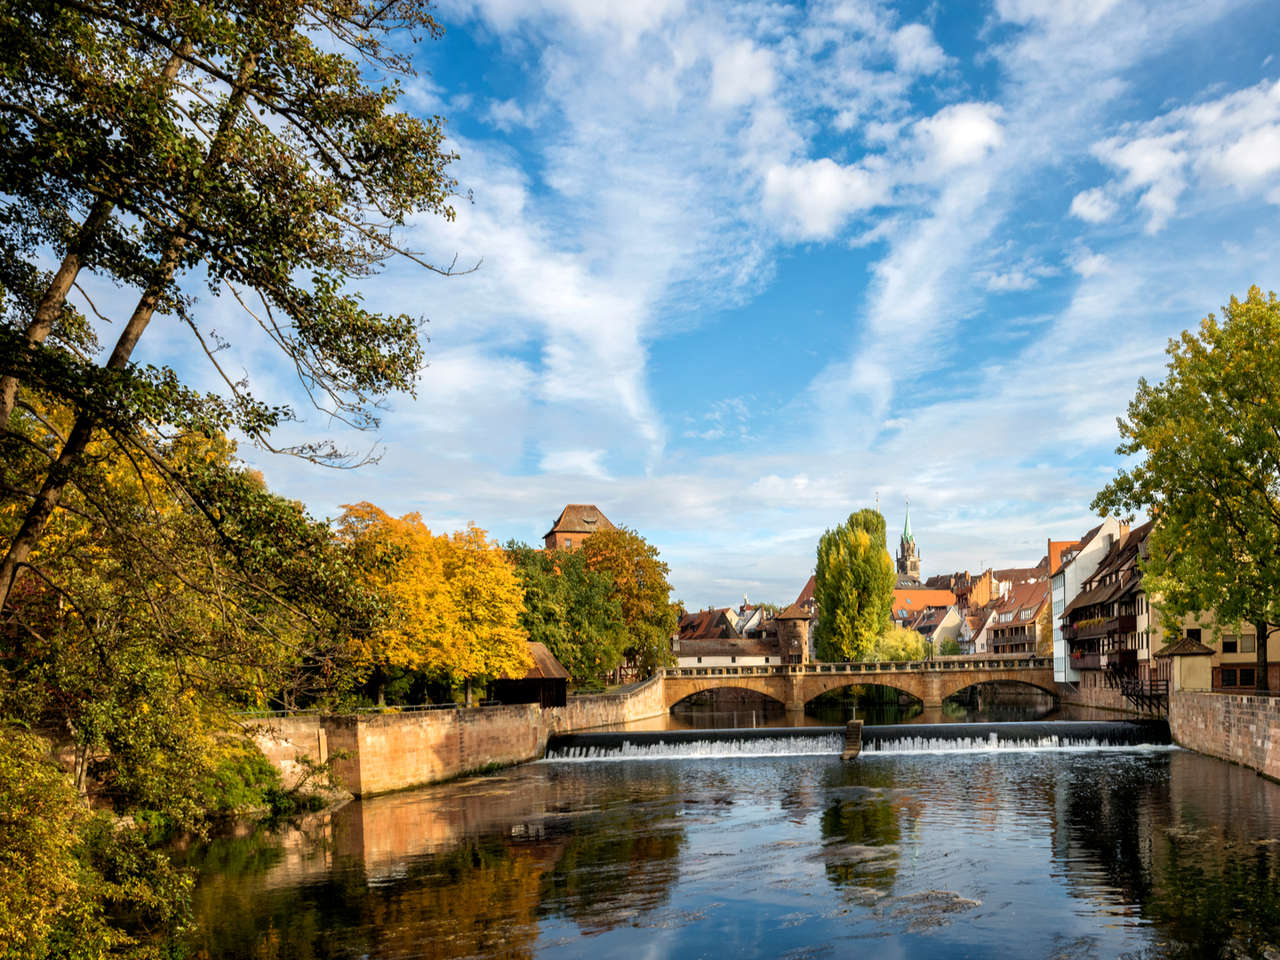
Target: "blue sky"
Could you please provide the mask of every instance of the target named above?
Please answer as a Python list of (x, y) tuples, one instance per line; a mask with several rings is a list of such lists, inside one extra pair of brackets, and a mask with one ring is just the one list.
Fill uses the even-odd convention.
[[(1275, 289), (1280, 156), (1280, 10), (1268, 3), (1102, 0), (999, 0), (993, 3), (718, 3), (693, 0), (443, 0), (444, 40), (416, 48), (420, 77), (408, 87), (407, 109), (447, 117), (463, 199), (454, 224), (424, 217), (407, 240), (439, 261), (484, 262), (476, 273), (446, 280), (400, 264), (362, 287), (370, 305), (429, 317), (428, 361), (417, 398), (395, 397), (378, 434), (345, 442), (385, 450), (380, 464), (347, 473), (250, 453), (274, 488), (327, 516), (362, 498), (446, 530), (473, 520), (498, 537), (537, 542), (566, 502), (589, 502), (650, 538), (671, 565), (675, 595), (693, 606), (794, 598), (811, 572), (819, 534), (878, 497), (894, 535), (908, 495), (925, 574), (1039, 561), (1047, 539), (1076, 537), (1091, 525), (1088, 503), (1116, 468), (1116, 423), (1141, 376), (1160, 378), (1166, 341), (1253, 284)], [(245, 361), (264, 397), (298, 401), (265, 349)]]

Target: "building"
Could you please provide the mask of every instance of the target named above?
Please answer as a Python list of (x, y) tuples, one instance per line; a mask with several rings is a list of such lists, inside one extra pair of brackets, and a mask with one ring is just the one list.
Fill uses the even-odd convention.
[(908, 501), (903, 533), (900, 540), (899, 553), (896, 562), (896, 566), (898, 577), (898, 586), (908, 586), (913, 583), (918, 586), (920, 582), (920, 561), (910, 523)]
[(957, 603), (956, 596), (950, 590), (926, 589), (917, 583), (914, 587), (900, 587), (895, 589), (891, 618), (897, 625), (909, 628), (927, 608), (949, 608)]
[(1159, 663), (1152, 660), (1153, 619), (1150, 602), (1142, 585), (1142, 572), (1139, 563), (1145, 556), (1152, 523), (1148, 522), (1132, 530), (1123, 530), (1082, 583), (1080, 590), (1057, 617), (1067, 650), (1071, 671), (1077, 674), (1081, 689), (1123, 688), (1122, 680), (1164, 679), (1160, 672), (1167, 662)]
[(742, 639), (742, 634), (736, 629), (733, 612), (730, 608), (711, 608), (686, 614), (678, 622), (678, 633), (675, 639), (679, 642), (698, 640), (722, 640), (737, 641)]
[[(1078, 541), (1064, 542), (1048, 541), (1049, 570), (1053, 625), (1053, 647), (1055, 679), (1060, 682), (1080, 682), (1080, 671), (1071, 662), (1067, 643), (1063, 635), (1061, 616), (1067, 605), (1079, 595), (1082, 585), (1096, 570), (1103, 557), (1128, 529), (1127, 524), (1122, 524), (1116, 517), (1108, 517)], [(1058, 563), (1054, 567), (1055, 555)]]
[(672, 638), (672, 649), (679, 667), (749, 665), (804, 664), (810, 659), (809, 623), (811, 618), (806, 610), (794, 604), (771, 619), (747, 618), (746, 622), (755, 622), (748, 637), (741, 636), (735, 626), (735, 612), (730, 608), (712, 608), (687, 614), (679, 620), (679, 633)]
[(563, 549), (568, 550), (578, 549), (587, 538), (597, 531), (611, 531), (617, 529), (595, 505), (569, 504), (564, 509), (552, 527), (544, 536), (545, 550)]
[(945, 639), (959, 640), (964, 620), (957, 604), (945, 606), (926, 607), (916, 618), (909, 627), (924, 636), (932, 645), (934, 654), (938, 653), (938, 645)]
[(1033, 580), (1016, 584), (1009, 589), (1006, 594), (994, 608), (987, 629), (988, 635), (986, 644), (994, 655), (1034, 654), (1037, 650), (1040, 618), (1048, 611), (1049, 585), (1045, 580)]
[(562, 707), (567, 704), (567, 683), (570, 676), (568, 672), (542, 643), (530, 641), (526, 644), (534, 663), (522, 678), (514, 679), (505, 673), (489, 683), (489, 696), (505, 704), (539, 703), (543, 708)]

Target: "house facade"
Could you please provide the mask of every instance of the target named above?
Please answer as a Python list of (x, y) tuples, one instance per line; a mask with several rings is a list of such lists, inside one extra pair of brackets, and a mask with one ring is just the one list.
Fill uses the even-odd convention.
[[(1127, 524), (1122, 524), (1116, 517), (1108, 517), (1078, 541), (1067, 543), (1048, 541), (1050, 593), (1053, 623), (1053, 650), (1055, 679), (1059, 682), (1079, 683), (1081, 676), (1078, 663), (1073, 663), (1070, 656), (1071, 651), (1063, 632), (1062, 615), (1068, 604), (1080, 594), (1084, 582), (1093, 575), (1102, 560), (1121, 537), (1128, 532)], [(1056, 555), (1057, 565), (1053, 565)]]

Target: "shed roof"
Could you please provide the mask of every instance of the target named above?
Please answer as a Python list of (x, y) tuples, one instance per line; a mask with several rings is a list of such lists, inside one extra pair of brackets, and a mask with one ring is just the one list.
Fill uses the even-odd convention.
[(514, 678), (506, 673), (497, 678), (506, 680), (517, 679), (568, 679), (570, 675), (543, 643), (531, 641), (527, 641), (527, 648), (533, 660), (533, 664), (527, 673), (521, 678)]
[(1198, 641), (1188, 638), (1184, 638), (1162, 648), (1154, 654), (1155, 657), (1162, 658), (1177, 656), (1213, 656), (1216, 651)]

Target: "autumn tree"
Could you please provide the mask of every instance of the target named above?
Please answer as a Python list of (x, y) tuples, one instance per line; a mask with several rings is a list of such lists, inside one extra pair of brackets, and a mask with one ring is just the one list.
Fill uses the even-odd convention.
[(375, 628), (353, 638), (355, 657), (373, 683), (379, 705), (385, 701), (385, 687), (391, 670), (413, 670), (450, 684), (463, 683), (470, 706), (472, 680), (507, 673), (522, 677), (532, 663), (526, 648), (527, 633), (519, 624), (523, 595), (517, 573), (502, 549), (474, 524), (451, 535), (434, 535), (415, 512), (396, 519), (370, 503), (347, 504), (336, 531), (362, 572), (368, 586), (385, 600), (382, 619)]
[(620, 603), (614, 592), (612, 579), (604, 571), (590, 569), (583, 551), (550, 551), (540, 550), (512, 541), (505, 547), (519, 574), (524, 592), (524, 604), (520, 621), (530, 640), (543, 643), (578, 681), (599, 677), (615, 669), (623, 659), (627, 633)]
[(1117, 474), (1092, 503), (1102, 514), (1144, 511), (1156, 520), (1145, 565), (1145, 587), (1167, 619), (1180, 622), (1183, 616), (1213, 609), (1217, 624), (1252, 622), (1257, 630), (1257, 689), (1268, 690), (1267, 641), (1272, 625), (1280, 621), (1280, 301), (1252, 286), (1243, 302), (1232, 297), (1220, 320), (1210, 313), (1196, 332), (1187, 331), (1169, 343), (1165, 380), (1153, 385), (1142, 379), (1126, 416), (1118, 420), (1122, 442), (1116, 453), (1142, 460)]
[(608, 574), (613, 584), (613, 594), (619, 604), (627, 633), (624, 655), (644, 673), (674, 663), (669, 643), (678, 623), (675, 607), (670, 601), (669, 566), (659, 558), (659, 551), (634, 530), (624, 528), (595, 532), (583, 542), (582, 551), (588, 569)]
[(889, 628), (895, 579), (893, 564), (886, 547), (886, 522), (877, 510), (864, 509), (851, 514), (846, 522), (824, 533), (818, 544), (814, 592), (818, 615), (815, 637), (819, 659), (828, 662), (847, 662), (860, 659)]

